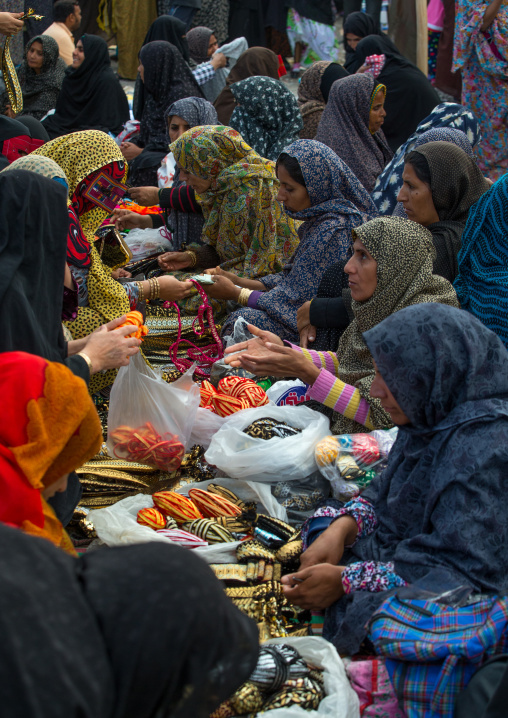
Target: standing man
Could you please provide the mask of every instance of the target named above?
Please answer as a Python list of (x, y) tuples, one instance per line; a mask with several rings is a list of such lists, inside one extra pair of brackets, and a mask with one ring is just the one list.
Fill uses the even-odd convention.
[(60, 57), (64, 60), (67, 65), (71, 65), (73, 61), (72, 55), (74, 51), (75, 47), (73, 32), (77, 31), (81, 23), (81, 9), (78, 2), (63, 0), (58, 0), (53, 7), (53, 24), (43, 33), (54, 38), (58, 44)]

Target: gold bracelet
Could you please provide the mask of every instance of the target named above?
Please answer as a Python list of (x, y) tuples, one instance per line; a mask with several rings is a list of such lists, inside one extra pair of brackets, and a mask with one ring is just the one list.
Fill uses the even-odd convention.
[(237, 300), (238, 303), (243, 306), (248, 306), (248, 302), (249, 298), (252, 293), (253, 290), (245, 289), (247, 288), (242, 288), (240, 292), (239, 296)]
[(93, 367), (92, 362), (88, 355), (83, 352), (79, 352), (75, 355), (82, 357), (85, 361), (87, 365), (89, 370), (90, 375), (91, 377), (94, 372), (93, 371)]
[(154, 278), (154, 283), (155, 299), (159, 299), (160, 295), (160, 284), (158, 278)]
[(191, 250), (185, 250), (185, 252), (189, 255), (191, 259), (191, 263), (190, 268), (192, 268), (196, 267), (197, 263), (197, 256), (195, 252)]
[(136, 282), (136, 283), (138, 286), (138, 301), (140, 302), (144, 301), (144, 289), (143, 285), (141, 281)]

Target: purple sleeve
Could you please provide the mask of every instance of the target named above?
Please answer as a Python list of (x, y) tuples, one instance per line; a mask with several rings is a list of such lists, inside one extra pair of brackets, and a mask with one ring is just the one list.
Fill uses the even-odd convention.
[(247, 306), (251, 308), (256, 308), (259, 297), (263, 294), (263, 292), (258, 290), (253, 290), (250, 295), (249, 297)]

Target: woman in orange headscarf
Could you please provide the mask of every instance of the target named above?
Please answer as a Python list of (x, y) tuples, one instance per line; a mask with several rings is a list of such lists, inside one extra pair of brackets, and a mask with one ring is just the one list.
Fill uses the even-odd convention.
[(0, 390), (4, 403), (4, 409), (0, 414), (0, 521), (20, 529), (29, 534), (46, 538), (69, 553), (75, 554), (71, 541), (46, 499), (66, 490), (68, 474), (92, 457), (100, 448), (102, 437), (100, 421), (84, 381), (75, 375), (64, 365), (22, 352), (7, 352), (0, 355)]

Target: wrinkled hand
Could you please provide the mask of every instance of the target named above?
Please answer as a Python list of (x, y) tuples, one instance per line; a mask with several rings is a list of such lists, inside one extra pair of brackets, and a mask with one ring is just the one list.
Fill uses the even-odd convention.
[(297, 328), (300, 333), (304, 328), (310, 324), (310, 308), (311, 302), (307, 300), (297, 311)]
[(141, 229), (152, 228), (152, 221), (150, 215), (141, 215), (126, 209), (120, 209), (116, 208), (112, 215), (117, 229), (121, 231), (123, 230), (139, 228)]
[[(253, 325), (249, 324), (248, 329), (255, 338), (233, 345), (225, 350), (225, 355), (237, 352), (247, 352), (251, 355), (256, 357), (271, 356), (272, 352), (270, 345), (284, 346), (283, 342), (276, 334), (263, 330), (259, 329)], [(224, 361), (234, 367), (241, 366), (239, 356), (235, 355), (234, 357), (226, 357)]]
[[(319, 375), (320, 370), (300, 352), (288, 347), (268, 342), (252, 344), (254, 351), (248, 349), (230, 358), (226, 357), (225, 361), (232, 366), (239, 366), (258, 376), (291, 377), (296, 377), (309, 384), (313, 384)], [(249, 342), (241, 343), (230, 348), (231, 352), (236, 347), (254, 341), (249, 339)]]
[[(342, 573), (344, 567), (324, 563), (307, 568), (283, 577), (281, 581), (284, 594), (288, 601), (304, 609), (311, 610), (322, 610), (329, 607), (344, 595), (344, 591), (342, 583)], [(293, 580), (293, 576), (302, 580), (297, 582)]]
[(24, 13), (0, 12), (0, 34), (7, 35), (13, 35), (20, 31), (23, 27), (24, 23), (20, 19)]
[(299, 332), (300, 338), (300, 346), (303, 348), (309, 348), (309, 344), (311, 344), (315, 341), (316, 337), (316, 329), (313, 325), (309, 324)]
[(160, 289), (160, 298), (166, 301), (178, 301), (188, 297), (195, 292), (195, 287), (193, 283), (188, 281), (184, 282), (181, 282), (173, 276), (163, 276), (158, 278)]
[(226, 277), (218, 275), (214, 275), (214, 285), (203, 284), (203, 288), (207, 295), (215, 299), (226, 300), (237, 300), (241, 290), (229, 279)]
[(116, 269), (111, 271), (111, 276), (115, 279), (119, 279), (120, 277), (125, 278), (131, 278), (132, 274), (126, 270), (122, 268), (121, 268)]
[(315, 565), (322, 564), (331, 564), (335, 566), (339, 564), (343, 556), (345, 545), (351, 545), (354, 541), (358, 532), (358, 528), (355, 520), (350, 516), (343, 516), (332, 523), (307, 549), (302, 555), (300, 559), (300, 569), (307, 568)]
[(191, 258), (189, 254), (185, 252), (168, 252), (158, 256), (158, 263), (161, 269), (165, 271), (179, 271), (188, 267), (191, 263)]
[[(103, 325), (90, 336), (82, 351), (86, 353), (92, 362), (94, 373), (103, 370), (118, 368), (128, 364), (131, 356), (135, 354), (139, 351), (140, 341), (134, 337), (127, 338), (127, 335), (132, 333), (132, 326), (126, 326), (113, 329), (107, 327), (112, 324), (111, 322), (107, 325)], [(118, 323), (126, 319), (123, 317), (113, 321)]]
[(131, 142), (122, 142), (120, 146), (120, 150), (122, 154), (127, 161), (131, 161), (135, 159), (143, 150), (143, 149)]
[(211, 64), (215, 70), (225, 67), (227, 64), (227, 59), (225, 55), (221, 52), (216, 52), (213, 56), (210, 61)]
[(154, 187), (133, 187), (129, 189), (129, 197), (140, 206), (149, 206), (158, 205), (159, 199), (158, 188)]

